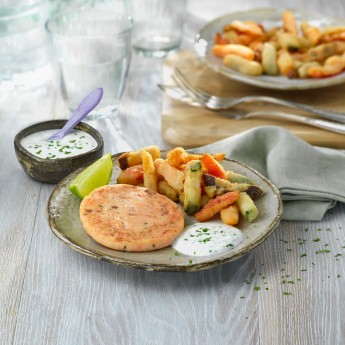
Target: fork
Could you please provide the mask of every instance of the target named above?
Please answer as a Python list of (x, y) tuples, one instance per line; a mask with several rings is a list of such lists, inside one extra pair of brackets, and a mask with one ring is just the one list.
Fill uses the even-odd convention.
[[(345, 125), (343, 124), (325, 120), (312, 118), (304, 116), (286, 113), (275, 111), (255, 111), (247, 112), (236, 110), (236, 113), (228, 111), (222, 111), (220, 114), (235, 120), (239, 120), (247, 118), (258, 117), (271, 117), (280, 118), (301, 123), (320, 128), (330, 131), (342, 134), (345, 134)], [(203, 103), (187, 94), (184, 90), (177, 86), (166, 85), (158, 84), (158, 87), (164, 92), (172, 98), (192, 106), (199, 107), (205, 107)]]
[(320, 117), (343, 123), (345, 123), (345, 113), (340, 112), (336, 112), (318, 108), (304, 104), (292, 101), (288, 101), (272, 97), (264, 96), (248, 96), (236, 98), (226, 98), (213, 95), (190, 83), (179, 69), (176, 67), (172, 76), (177, 85), (181, 88), (192, 98), (199, 100), (207, 108), (215, 110), (228, 109), (242, 103), (259, 102), (264, 102), (302, 110), (311, 113), (318, 115)]

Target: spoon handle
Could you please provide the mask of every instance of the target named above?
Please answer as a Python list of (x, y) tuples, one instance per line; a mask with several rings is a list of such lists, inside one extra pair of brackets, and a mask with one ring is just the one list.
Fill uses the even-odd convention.
[(101, 99), (103, 95), (103, 88), (97, 88), (85, 97), (73, 113), (70, 118), (64, 126), (64, 127), (59, 130), (47, 139), (50, 140), (59, 140), (63, 138), (67, 134), (88, 114), (97, 106)]

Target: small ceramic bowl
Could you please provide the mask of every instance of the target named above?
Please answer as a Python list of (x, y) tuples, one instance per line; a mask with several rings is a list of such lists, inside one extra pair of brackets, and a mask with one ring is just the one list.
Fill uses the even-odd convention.
[(47, 159), (36, 157), (25, 149), (21, 144), (22, 139), (31, 134), (42, 131), (54, 129), (58, 130), (64, 126), (67, 120), (51, 120), (32, 125), (22, 130), (15, 136), (14, 145), (17, 158), (26, 173), (31, 177), (41, 182), (50, 183), (56, 183), (81, 166), (92, 163), (103, 155), (104, 143), (103, 139), (100, 133), (88, 124), (81, 122), (75, 128), (91, 135), (97, 141), (97, 146), (93, 149), (85, 153), (67, 158), (51, 159)]

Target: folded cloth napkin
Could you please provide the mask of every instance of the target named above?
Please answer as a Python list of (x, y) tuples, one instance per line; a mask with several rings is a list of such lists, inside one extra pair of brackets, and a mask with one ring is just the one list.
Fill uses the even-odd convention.
[(268, 178), (281, 192), (284, 208), (282, 218), (288, 220), (318, 221), (322, 219), (327, 210), (335, 206), (337, 201), (345, 203), (345, 152), (339, 151), (333, 149), (314, 147), (298, 138), (290, 132), (280, 127), (274, 126), (261, 126), (223, 140), (192, 150), (198, 152), (225, 152), (228, 158), (240, 161), (252, 167)]

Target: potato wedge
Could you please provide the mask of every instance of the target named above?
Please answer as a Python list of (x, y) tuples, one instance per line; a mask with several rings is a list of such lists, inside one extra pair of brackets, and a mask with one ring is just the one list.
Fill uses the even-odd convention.
[[(185, 158), (184, 163), (186, 163), (192, 160), (201, 160), (202, 156), (202, 154), (188, 154)], [(215, 153), (213, 154), (210, 155), (218, 162), (220, 162), (224, 159), (225, 155), (224, 153)]]
[(340, 33), (336, 33), (322, 36), (321, 41), (325, 43), (330, 42), (340, 41), (344, 41), (345, 39), (345, 32), (338, 32)]
[(224, 29), (223, 38), (223, 39), (228, 41), (227, 43), (235, 44), (239, 44), (240, 43), (238, 39), (238, 34), (235, 30), (231, 29), (227, 31), (225, 30)]
[(171, 200), (175, 202), (176, 202), (179, 200), (179, 196), (176, 190), (169, 185), (165, 180), (163, 180), (158, 182), (158, 192), (161, 194), (166, 196)]
[(233, 54), (229, 54), (224, 57), (223, 61), (224, 65), (246, 75), (254, 75), (252, 76), (262, 75), (263, 71), (262, 65), (259, 63), (255, 61), (250, 61), (239, 56)]
[(133, 166), (121, 171), (117, 179), (117, 183), (120, 184), (124, 184), (137, 185), (142, 184), (144, 180), (143, 165), (141, 164), (139, 165)]
[(229, 225), (234, 225), (238, 224), (239, 220), (239, 209), (237, 205), (238, 204), (232, 204), (227, 207), (221, 210), (220, 213), (221, 220), (226, 224)]
[(294, 35), (290, 33), (279, 33), (278, 36), (278, 40), (282, 49), (284, 49), (291, 52), (298, 51), (300, 50), (301, 44), (300, 46), (300, 41), (297, 35)]
[(311, 43), (312, 46), (315, 46), (320, 42), (321, 38), (322, 35), (320, 30), (316, 27), (315, 26), (311, 26), (308, 22), (304, 21), (301, 24), (301, 29), (304, 36), (304, 37), (308, 38)]
[(167, 158), (166, 159), (170, 165), (176, 168), (180, 167), (180, 166), (186, 162), (187, 152), (181, 147), (176, 147), (168, 152), (167, 154)]
[(345, 32), (345, 26), (331, 26), (324, 28), (322, 31), (322, 33), (323, 35), (332, 34), (343, 32)]
[(258, 39), (260, 39), (263, 37), (261, 36), (257, 36), (251, 35), (247, 33), (239, 33), (237, 37), (238, 43), (239, 44), (246, 46), (249, 46), (250, 44)]
[(262, 36), (263, 35), (263, 31), (261, 26), (254, 22), (250, 21), (245, 21), (235, 20), (231, 22), (230, 28), (234, 29), (239, 32), (248, 34), (248, 35), (256, 37), (258, 36)]
[(310, 60), (311, 61), (315, 61), (322, 62), (331, 56), (337, 54), (337, 45), (334, 41), (329, 43), (324, 43), (312, 48), (308, 51), (308, 56)]
[(227, 44), (231, 43), (225, 36), (218, 32), (218, 33), (215, 34), (213, 40), (215, 44)]
[(272, 43), (266, 42), (263, 46), (262, 57), (261, 55), (263, 69), (264, 73), (270, 75), (277, 75), (278, 73), (277, 58), (277, 53), (275, 47)]
[(157, 174), (167, 181), (168, 184), (172, 187), (178, 192), (182, 191), (183, 190), (185, 174), (183, 172), (176, 168), (172, 166), (165, 160), (161, 158), (157, 158), (154, 162), (154, 164)]
[(147, 188), (153, 190), (157, 192), (158, 190), (158, 178), (153, 161), (151, 154), (148, 152), (143, 150), (142, 152), (141, 150), (141, 157), (143, 164), (144, 185)]
[(340, 56), (336, 55), (328, 58), (325, 62), (323, 66), (313, 66), (308, 69), (308, 75), (314, 78), (319, 78), (332, 76), (341, 73), (345, 68), (345, 58), (344, 58)]
[(297, 70), (295, 65), (294, 60), (291, 55), (287, 51), (283, 51), (278, 58), (277, 63), (279, 69), (281, 74), (289, 78), (293, 78), (297, 76)]
[(283, 25), (284, 30), (289, 33), (296, 35), (298, 35), (298, 30), (294, 15), (291, 11), (287, 10), (285, 10), (282, 15)]
[(220, 44), (222, 45), (217, 44), (212, 47), (212, 51), (215, 56), (223, 58), (227, 55), (230, 54), (234, 54), (242, 57), (245, 59), (249, 60), (253, 60), (254, 58), (254, 51), (250, 48), (244, 45), (240, 44)]
[(154, 160), (160, 157), (160, 151), (158, 147), (156, 146), (149, 146), (142, 149), (136, 151), (126, 152), (120, 155), (117, 160), (121, 170), (124, 170), (129, 167), (141, 164), (142, 162), (141, 153), (142, 151), (146, 151), (150, 153), (153, 159)]
[(308, 72), (311, 67), (320, 66), (320, 64), (318, 62), (314, 61), (313, 62), (303, 63), (298, 69), (298, 74), (300, 78), (306, 78), (310, 77)]

